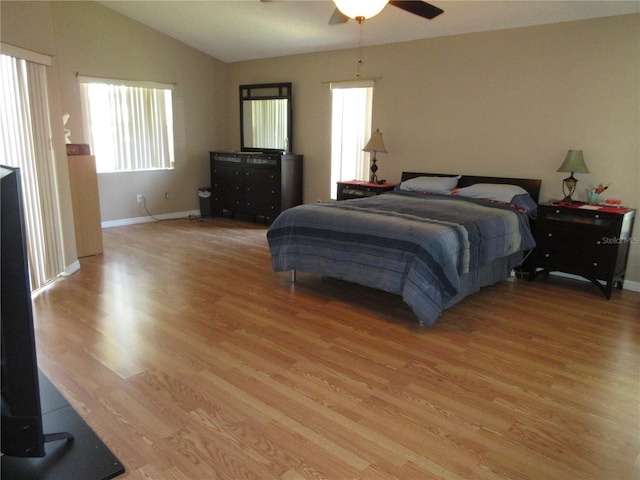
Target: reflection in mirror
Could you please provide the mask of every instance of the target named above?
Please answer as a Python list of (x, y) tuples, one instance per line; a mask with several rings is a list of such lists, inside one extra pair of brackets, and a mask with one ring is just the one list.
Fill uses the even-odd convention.
[(267, 149), (273, 149), (285, 151), (289, 151), (288, 124), (288, 99), (273, 99), (271, 100), (243, 100), (243, 117), (244, 147), (248, 148)]
[(240, 86), (241, 150), (246, 151), (292, 151), (292, 130), (291, 83), (272, 84), (244, 85)]

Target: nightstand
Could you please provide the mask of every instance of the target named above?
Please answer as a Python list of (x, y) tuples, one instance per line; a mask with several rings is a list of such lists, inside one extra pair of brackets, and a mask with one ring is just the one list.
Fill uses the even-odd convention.
[(351, 181), (337, 182), (337, 200), (343, 200), (366, 197), (375, 196), (394, 189), (396, 185), (388, 183), (382, 184), (370, 183), (362, 181), (353, 180)]
[(542, 272), (546, 277), (552, 270), (581, 276), (591, 281), (610, 299), (613, 286), (622, 289), (631, 237), (636, 210), (627, 208), (595, 207), (579, 203), (561, 204), (555, 205), (549, 203), (539, 205), (535, 231), (537, 245), (530, 266), (530, 281)]

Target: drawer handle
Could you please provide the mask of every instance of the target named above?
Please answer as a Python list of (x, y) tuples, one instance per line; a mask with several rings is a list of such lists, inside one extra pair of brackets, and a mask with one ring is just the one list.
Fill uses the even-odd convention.
[(552, 237), (554, 235), (552, 233), (548, 233), (548, 237)]
[(549, 258), (550, 256), (550, 254), (546, 253), (545, 256), (545, 258)]
[(597, 213), (594, 217), (594, 218), (599, 219), (600, 217)]
[(597, 261), (596, 263), (595, 261), (593, 264), (594, 267), (597, 267), (598, 265)]

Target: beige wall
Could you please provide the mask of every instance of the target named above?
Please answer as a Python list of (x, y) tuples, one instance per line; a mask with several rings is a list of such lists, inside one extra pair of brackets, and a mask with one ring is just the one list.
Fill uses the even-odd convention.
[[(227, 134), (224, 113), (226, 109), (227, 65), (153, 30), (93, 2), (52, 2), (53, 21), (60, 72), (61, 91), (63, 107), (71, 116), (69, 123), (73, 142), (87, 142), (82, 126), (79, 87), (75, 73), (92, 76), (175, 83), (173, 94), (175, 154), (175, 170), (169, 171), (100, 174), (99, 180), (102, 220), (107, 221), (144, 216), (139, 210), (135, 195), (140, 192), (145, 196), (147, 207), (152, 214), (161, 214), (199, 209), (197, 188), (209, 185), (208, 151), (217, 145), (226, 143)], [(169, 192), (169, 199), (165, 199), (165, 192)]]
[[(63, 113), (70, 113), (69, 126), (73, 143), (87, 143), (82, 124), (79, 84), (76, 79), (77, 72), (83, 75), (174, 83), (173, 99), (175, 128), (175, 170), (99, 175), (100, 201), (103, 222), (143, 216), (136, 201), (136, 194), (141, 193), (147, 198), (147, 206), (152, 214), (165, 214), (199, 209), (197, 188), (209, 185), (208, 150), (225, 146), (228, 135), (225, 114), (227, 110), (227, 65), (217, 60), (93, 2), (2, 2), (2, 42), (53, 55), (55, 64), (49, 75), (50, 83), (55, 83), (60, 101), (58, 113), (54, 118), (60, 118), (60, 132)], [(59, 161), (66, 168), (66, 156), (61, 143)], [(165, 199), (165, 192), (169, 192), (169, 199)]]
[[(389, 181), (397, 181), (404, 170), (533, 177), (543, 179), (542, 199), (560, 198), (563, 173), (555, 173), (568, 149), (582, 149), (591, 174), (579, 174), (579, 197), (584, 197), (584, 188), (600, 182), (612, 182), (610, 192), (632, 206), (640, 207), (640, 14), (536, 27), (439, 38), (363, 49), (362, 77), (378, 77), (374, 95), (374, 128), (381, 128), (389, 153), (379, 155), (379, 173)], [(103, 221), (139, 217), (135, 194), (142, 193), (148, 198), (151, 212), (159, 214), (198, 209), (197, 188), (208, 185), (208, 150), (239, 147), (238, 84), (292, 81), (294, 98), (294, 151), (305, 155), (304, 199), (306, 203), (329, 198), (331, 96), (326, 82), (355, 78), (356, 49), (224, 64), (93, 2), (2, 2), (2, 41), (55, 56), (50, 78), (57, 114), (70, 113), (73, 142), (85, 142), (80, 119), (79, 90), (74, 74), (175, 82), (174, 103), (176, 118), (176, 171), (100, 175), (100, 190)], [(640, 245), (633, 245), (627, 278), (640, 283)], [(640, 220), (633, 233), (640, 239)], [(57, 161), (66, 168), (66, 157)], [(58, 139), (55, 147), (65, 152)]]
[[(381, 129), (389, 154), (379, 154), (379, 177), (398, 182), (403, 170), (540, 178), (543, 182), (541, 199), (562, 198), (561, 183), (566, 174), (556, 172), (569, 149), (583, 149), (590, 174), (578, 174), (577, 198), (585, 199), (585, 187), (611, 182), (609, 194), (636, 208), (640, 206), (640, 14), (560, 24), (439, 38), (364, 49), (361, 77), (380, 77), (374, 90), (373, 128)], [(284, 81), (293, 82), (294, 108), (294, 151), (305, 155), (304, 202), (330, 198), (330, 90), (325, 82), (355, 78), (356, 50), (346, 50), (230, 64), (229, 102), (236, 101), (238, 84)], [(640, 283), (640, 219), (634, 229), (635, 243), (632, 247), (626, 278)], [(231, 139), (235, 148), (239, 147), (238, 113), (232, 109)]]

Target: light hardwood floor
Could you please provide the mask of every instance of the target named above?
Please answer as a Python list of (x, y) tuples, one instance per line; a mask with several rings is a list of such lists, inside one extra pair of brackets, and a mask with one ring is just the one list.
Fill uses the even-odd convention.
[(104, 255), (81, 259), (81, 271), (52, 283), (34, 298), (39, 366), (127, 467), (126, 479), (339, 479), (640, 479), (640, 293), (616, 290), (610, 302), (589, 283), (557, 278), (501, 284), (485, 289), (444, 313), (432, 328), (420, 328), (410, 309), (396, 296), (333, 280), (300, 273), (294, 287), (287, 273), (272, 273), (263, 223), (226, 219), (187, 219), (105, 229)]

